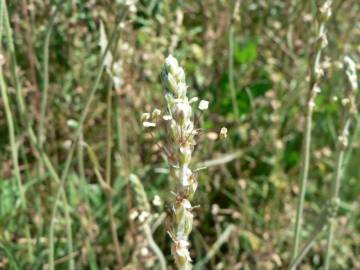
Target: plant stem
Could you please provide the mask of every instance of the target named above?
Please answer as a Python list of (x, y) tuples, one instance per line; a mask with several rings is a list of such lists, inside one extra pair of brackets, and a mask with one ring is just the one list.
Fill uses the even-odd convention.
[(158, 245), (156, 243), (153, 238), (151, 229), (150, 228), (149, 224), (145, 223), (143, 226), (143, 230), (150, 247), (153, 251), (157, 257), (159, 261), (161, 270), (166, 270), (166, 261), (164, 256)]
[[(8, 14), (8, 12), (5, 0), (2, 0), (4, 10), (5, 20), (4, 25), (5, 23), (7, 42), (8, 50), (10, 51), (10, 55), (12, 64), (12, 74), (15, 81), (17, 102), (18, 107), (20, 114), (20, 118), (27, 130), (30, 140), (32, 144), (39, 153), (40, 157), (44, 163), (50, 174), (56, 182), (60, 182), (60, 179), (49, 158), (39, 146), (39, 142), (32, 127), (27, 115), (25, 103), (24, 98), (22, 95), (22, 91), (20, 81), (16, 71), (17, 67), (16, 55), (15, 51), (14, 42), (12, 36), (12, 31)], [(71, 224), (69, 215), (66, 211), (69, 210), (65, 206), (65, 212), (66, 218), (68, 237), (68, 244), (69, 254), (72, 254), (72, 237), (70, 224)], [(69, 262), (69, 269), (73, 269), (73, 258), (71, 258)], [(62, 193), (64, 202), (67, 206), (67, 200), (65, 192)], [(64, 190), (60, 188), (59, 192)], [(55, 262), (52, 260), (52, 264)]]
[[(99, 66), (95, 82), (92, 88), (84, 109), (81, 115), (78, 126), (75, 132), (72, 145), (67, 156), (63, 172), (58, 182), (59, 182), (60, 187), (56, 196), (58, 198), (60, 194), (63, 189), (64, 182), (67, 177), (70, 167), (77, 142), (82, 132), (82, 128), (86, 118), (92, 102), (98, 87), (104, 68), (104, 64), (105, 58), (109, 49), (111, 45), (114, 41), (117, 35), (117, 31), (120, 27), (120, 23), (126, 14), (126, 7), (120, 15), (117, 23), (113, 31), (110, 39), (104, 52), (101, 57), (100, 66)], [(49, 269), (54, 270), (53, 256), (54, 257), (53, 253), (54, 251), (53, 246), (53, 242), (50, 241), (51, 250), (49, 258), (50, 266), (53, 267)], [(56, 216), (57, 208), (57, 203), (55, 203), (52, 216), (53, 218)], [(54, 227), (50, 225), (50, 238), (53, 237), (54, 231), (53, 233)]]
[[(112, 188), (111, 177), (111, 173), (112, 151), (113, 140), (112, 131), (112, 89), (113, 85), (112, 80), (107, 92), (107, 102), (106, 125), (106, 156), (105, 181), (108, 186)], [(112, 192), (111, 191), (107, 197), (107, 205), (110, 223), (110, 227), (116, 255), (117, 262), (119, 267), (123, 267), (123, 261), (120, 243), (118, 238), (116, 221), (115, 220), (113, 209), (112, 196), (111, 197)]]
[[(44, 46), (44, 50), (43, 73), (43, 86), (41, 103), (41, 107), (39, 123), (38, 130), (38, 137), (39, 147), (43, 149), (43, 142), (45, 139), (44, 129), (44, 125), (46, 114), (48, 96), (49, 76), (48, 68), (49, 64), (49, 47), (50, 39), (55, 20), (56, 14), (56, 7), (55, 10), (51, 16), (51, 17), (48, 28), (47, 29), (45, 41)], [(42, 170), (43, 164), (41, 160), (40, 159), (39, 168), (40, 173)]]
[[(18, 158), (18, 149), (15, 137), (14, 123), (8, 98), (7, 89), (4, 81), (3, 74), (2, 70), (0, 70), (0, 84), (1, 92), (3, 100), (5, 113), (6, 114), (7, 124), (9, 131), (9, 136), (11, 149), (11, 153), (14, 169), (13, 167), (13, 171), (19, 190), (22, 207), (26, 213), (27, 208), (27, 204), (26, 200), (24, 187), (22, 182), (19, 165)], [(28, 252), (29, 262), (33, 262), (33, 255), (32, 240), (29, 227), (29, 223), (26, 223), (25, 228), (25, 233), (27, 240)]]
[[(15, 128), (13, 116), (11, 110), (10, 104), (8, 96), (8, 92), (3, 73), (2, 66), (3, 63), (0, 63), (0, 83), (1, 93), (3, 100), (7, 123), (9, 135), (10, 144), (11, 148), (11, 153), (13, 164), (13, 171), (19, 190), (20, 194), (20, 198), (22, 206), (26, 213), (27, 208), (27, 204), (26, 200), (24, 187), (22, 182), (19, 164), (18, 151), (18, 147), (16, 141)], [(32, 262), (34, 255), (33, 256), (32, 240), (28, 223), (26, 223), (25, 228), (25, 234), (27, 239), (27, 243), (29, 262)], [(0, 47), (2, 42), (3, 18), (4, 13), (3, 10), (3, 3), (1, 0), (0, 5)]]
[[(343, 142), (339, 141), (338, 147), (336, 155), (337, 157), (335, 178), (333, 183), (332, 196), (332, 201), (337, 201), (339, 198), (340, 185), (342, 177), (344, 161), (344, 158), (346, 147)], [(325, 265), (324, 270), (328, 270), (330, 266), (331, 252), (332, 244), (333, 240), (333, 236), (335, 221), (334, 219), (330, 219), (329, 226), (327, 236), (327, 245), (326, 250)], [(344, 123), (342, 128), (341, 135), (343, 139), (347, 135), (348, 129), (350, 125), (350, 118), (346, 119), (348, 117), (344, 112), (342, 122)]]
[(236, 228), (237, 227), (231, 224), (225, 230), (220, 236), (217, 240), (211, 247), (208, 251), (205, 257), (206, 258), (204, 258), (198, 262), (196, 264), (194, 267), (195, 270), (198, 270), (203, 269), (207, 262), (209, 262), (214, 256), (217, 253), (221, 246), (222, 245), (227, 241), (232, 233)]
[(120, 24), (122, 20), (125, 17), (127, 9), (125, 8), (120, 15), (115, 27), (112, 33), (106, 48), (103, 53), (101, 57), (100, 64), (96, 74), (97, 74), (96, 78), (87, 100), (84, 108), (81, 114), (77, 128), (74, 135), (72, 145), (67, 155), (63, 172), (62, 179), (66, 178), (71, 164), (75, 148), (82, 130), (83, 125), (87, 116), (91, 105), (94, 98), (100, 82), (104, 69), (105, 58), (111, 46), (115, 42), (117, 44), (119, 35), (116, 34), (120, 28)]
[(300, 194), (296, 216), (295, 227), (295, 241), (294, 246), (293, 257), (297, 256), (300, 243), (301, 233), (301, 224), (303, 212), (304, 203), (308, 176), (310, 156), (311, 135), (312, 119), (312, 110), (307, 110), (305, 131), (305, 135), (303, 140), (302, 161), (301, 181)]
[(301, 237), (304, 204), (308, 179), (310, 156), (311, 138), (312, 120), (313, 110), (315, 106), (315, 99), (320, 89), (319, 86), (320, 80), (323, 74), (323, 71), (321, 67), (321, 62), (322, 50), (326, 47), (327, 43), (325, 29), (325, 24), (329, 18), (331, 13), (330, 7), (331, 7), (332, 0), (327, 0), (319, 10), (320, 15), (319, 19), (320, 23), (317, 39), (315, 51), (316, 52), (314, 60), (311, 66), (310, 75), (310, 81), (305, 115), (306, 119), (302, 148), (302, 168), (300, 178), (300, 197), (298, 202), (295, 225), (295, 231), (294, 233), (295, 237), (293, 251), (293, 259), (297, 256), (299, 248)]
[(229, 86), (230, 88), (233, 107), (235, 114), (236, 119), (239, 119), (239, 112), (236, 98), (236, 94), (234, 78), (234, 23), (238, 20), (237, 13), (239, 11), (240, 1), (238, 0), (235, 4), (234, 10), (230, 22), (228, 38), (229, 47), (228, 56), (228, 70), (229, 70), (228, 74)]
[(308, 240), (305, 244), (304, 246), (297, 255), (292, 261), (289, 267), (290, 270), (296, 269), (298, 265), (308, 252), (315, 242), (315, 241), (326, 225), (327, 225), (328, 221), (327, 210), (329, 209), (325, 209), (325, 211), (321, 216), (320, 220), (315, 228), (313, 232), (310, 236)]

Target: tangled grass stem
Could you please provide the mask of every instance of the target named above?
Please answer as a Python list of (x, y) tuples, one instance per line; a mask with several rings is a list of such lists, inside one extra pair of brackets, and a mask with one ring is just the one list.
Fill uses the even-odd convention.
[(307, 184), (309, 171), (311, 140), (312, 120), (313, 112), (315, 105), (315, 100), (320, 90), (319, 84), (320, 80), (323, 75), (323, 71), (321, 67), (321, 58), (323, 49), (327, 46), (326, 30), (325, 26), (331, 15), (331, 8), (332, 0), (326, 0), (323, 5), (319, 8), (318, 19), (320, 23), (318, 33), (315, 51), (315, 56), (311, 67), (310, 78), (310, 82), (305, 114), (306, 120), (302, 148), (302, 166), (300, 178), (300, 195), (298, 203), (295, 224), (293, 255), (293, 259), (298, 255), (301, 237), (304, 204)]
[[(341, 181), (343, 177), (345, 151), (349, 148), (349, 130), (353, 116), (357, 114), (356, 101), (356, 94), (358, 90), (358, 80), (356, 72), (356, 65), (354, 61), (349, 57), (345, 57), (344, 61), (345, 71), (348, 81), (348, 86), (345, 92), (345, 96), (342, 102), (343, 108), (341, 117), (340, 122), (340, 127), (337, 145), (336, 159), (335, 176), (333, 183), (332, 190), (331, 195), (332, 193), (331, 201), (338, 205), (340, 201), (340, 193)], [(335, 222), (337, 208), (335, 208), (334, 213), (334, 217), (330, 219), (329, 224), (327, 235), (327, 243), (325, 261), (325, 265), (324, 269), (326, 270), (330, 269), (330, 263), (332, 252), (332, 246)]]

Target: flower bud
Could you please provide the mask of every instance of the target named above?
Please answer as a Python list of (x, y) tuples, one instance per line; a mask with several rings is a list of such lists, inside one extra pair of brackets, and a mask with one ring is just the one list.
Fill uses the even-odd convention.
[(183, 69), (184, 68), (178, 67), (177, 72), (176, 71), (175, 76), (178, 81), (178, 82), (183, 83), (185, 83), (185, 73)]
[(183, 188), (188, 187), (190, 184), (190, 176), (192, 175), (192, 171), (189, 169), (187, 165), (180, 167), (180, 183)]
[(179, 142), (180, 140), (180, 128), (176, 121), (175, 120), (171, 120), (170, 129), (170, 133), (171, 137), (174, 142)]
[(140, 118), (142, 122), (143, 122), (150, 119), (150, 113), (144, 113), (140, 116), (142, 117)]
[(173, 95), (170, 93), (166, 93), (165, 96), (166, 101), (169, 107), (172, 107), (175, 103), (175, 101)]
[(170, 73), (166, 75), (166, 81), (165, 79), (166, 86), (168, 90), (169, 91), (175, 94), (177, 94), (177, 82), (174, 76)]
[(196, 178), (192, 177), (190, 177), (190, 184), (187, 191), (187, 196), (189, 200), (193, 200), (192, 199), (195, 193), (198, 186), (198, 182), (197, 182)]
[(321, 6), (319, 10), (320, 12), (320, 20), (325, 21), (327, 21), (330, 17), (332, 13), (331, 8), (331, 1), (329, 0), (327, 2), (326, 0), (322, 6)]
[(161, 110), (157, 109), (154, 109), (151, 116), (153, 119), (158, 119), (159, 118), (161, 114)]
[(346, 74), (348, 78), (348, 80), (352, 89), (352, 91), (356, 91), (358, 88), (357, 76), (356, 71), (356, 64), (350, 57), (346, 56), (344, 59), (346, 70)]
[(176, 263), (179, 269), (186, 270), (191, 269), (191, 258), (188, 249), (189, 244), (187, 240), (183, 240), (181, 239), (175, 242), (172, 248), (172, 252), (174, 257), (175, 257)]
[(220, 131), (220, 133), (219, 137), (222, 139), (228, 138), (227, 137), (227, 131), (228, 131), (226, 127), (222, 127)]
[(179, 67), (177, 59), (175, 58), (171, 55), (169, 55), (165, 60), (165, 67), (168, 72), (169, 73), (176, 74), (178, 70)]
[(187, 87), (185, 83), (180, 82), (177, 86), (176, 93), (179, 98), (185, 98), (186, 96), (187, 91)]
[(187, 199), (183, 199), (178, 203), (177, 204), (175, 210), (175, 219), (177, 224), (179, 224), (183, 218), (186, 210), (187, 212), (190, 208), (191, 210), (191, 204)]
[(187, 237), (191, 232), (193, 224), (193, 215), (189, 210), (185, 209), (184, 209), (182, 213), (177, 222), (177, 234), (182, 235)]
[(191, 160), (191, 157), (192, 151), (189, 144), (184, 146), (180, 146), (179, 151), (179, 163), (182, 164), (189, 164)]
[(188, 102), (177, 102), (174, 107), (173, 110), (173, 116), (176, 121), (181, 125), (185, 125), (184, 124), (186, 121), (185, 120), (191, 119), (190, 118), (192, 111), (192, 110)]

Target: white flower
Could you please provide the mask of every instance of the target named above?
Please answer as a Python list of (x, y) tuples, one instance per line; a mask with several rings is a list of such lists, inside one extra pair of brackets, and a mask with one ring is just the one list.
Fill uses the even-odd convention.
[(187, 167), (189, 166), (182, 166), (180, 171), (180, 175), (181, 185), (184, 187), (186, 187), (190, 186), (190, 176), (192, 175), (192, 171)]
[(134, 210), (135, 211), (131, 211), (129, 217), (131, 220), (135, 220), (138, 216), (139, 215), (138, 211)]
[(152, 202), (154, 206), (161, 206), (162, 204), (162, 202), (159, 196), (160, 195), (155, 195), (155, 196)]
[(189, 244), (187, 240), (181, 239), (180, 239), (176, 241), (175, 246), (175, 251), (178, 258), (177, 257), (179, 263), (183, 264), (187, 262), (191, 262), (192, 261), (189, 253), (188, 248)]
[(148, 251), (150, 250), (146, 247), (142, 247), (140, 251), (141, 255), (144, 256), (148, 256), (150, 252)]
[(118, 89), (123, 85), (123, 81), (120, 77), (116, 76), (113, 76), (113, 82), (116, 89)]
[(348, 98), (343, 98), (341, 102), (342, 102), (343, 105), (346, 105), (350, 103), (350, 99)]
[(151, 122), (145, 121), (144, 123), (143, 121), (143, 125), (145, 128), (152, 127), (156, 127), (156, 124)]
[(201, 100), (198, 106), (198, 107), (200, 110), (204, 110), (208, 109), (209, 103), (209, 102), (205, 100)]
[(159, 117), (161, 114), (161, 110), (160, 110), (156, 108), (155, 108), (152, 113), (152, 118), (156, 118), (155, 119)]
[(164, 121), (168, 121), (172, 120), (172, 116), (170, 115), (164, 115), (163, 118)]
[(140, 223), (143, 223), (150, 215), (148, 212), (144, 211), (140, 213), (139, 218)]
[(184, 121), (189, 119), (191, 115), (192, 111), (192, 110), (188, 102), (180, 101), (175, 104), (173, 111), (174, 119), (180, 123), (183, 123)]
[(190, 104), (198, 101), (198, 97), (194, 97), (190, 99), (189, 102)]
[(315, 103), (312, 99), (311, 101), (309, 101), (308, 105), (310, 109), (314, 109), (315, 107)]
[(314, 90), (315, 93), (320, 93), (321, 92), (321, 88), (319, 86), (315, 86), (313, 90)]
[(184, 208), (187, 209), (191, 209), (192, 207), (190, 202), (188, 201), (190, 200), (184, 199), (183, 199), (181, 203)]
[(226, 127), (222, 127), (220, 131), (220, 138), (227, 138), (227, 128)]
[(149, 120), (150, 118), (150, 113), (143, 113), (141, 116), (141, 121)]
[(353, 91), (357, 90), (358, 86), (357, 80), (356, 69), (356, 63), (349, 57), (347, 55), (344, 59), (344, 60), (346, 67), (346, 74), (350, 83), (351, 87), (352, 87)]

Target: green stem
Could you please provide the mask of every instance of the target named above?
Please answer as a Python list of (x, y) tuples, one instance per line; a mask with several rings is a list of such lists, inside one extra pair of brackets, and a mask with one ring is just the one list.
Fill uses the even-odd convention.
[(228, 77), (230, 90), (231, 91), (231, 95), (233, 107), (234, 112), (237, 119), (239, 118), (239, 111), (237, 106), (236, 93), (234, 79), (234, 62), (233, 58), (234, 42), (234, 28), (231, 24), (229, 31), (229, 48), (228, 65), (229, 73)]
[[(112, 132), (112, 89), (113, 85), (112, 80), (107, 93), (107, 102), (106, 125), (106, 148), (105, 181), (108, 186), (112, 188), (111, 177), (112, 150), (113, 139)], [(116, 257), (118, 263), (118, 267), (123, 267), (123, 261), (120, 242), (118, 241), (117, 226), (115, 220), (113, 209), (112, 196), (108, 194), (107, 199), (107, 204), (110, 223), (110, 228), (115, 249)]]
[[(50, 39), (55, 20), (56, 14), (56, 7), (55, 10), (51, 16), (51, 17), (47, 31), (44, 46), (44, 51), (43, 74), (43, 87), (41, 105), (41, 109), (38, 130), (38, 137), (39, 147), (43, 149), (43, 143), (45, 135), (44, 132), (44, 125), (46, 114), (48, 96), (49, 76), (48, 68), (49, 64), (49, 47)], [(42, 163), (40, 160), (40, 164), (39, 167), (42, 168)]]
[(228, 71), (229, 69), (228, 77), (231, 94), (233, 109), (237, 120), (239, 117), (239, 112), (237, 104), (236, 96), (236, 92), (234, 78), (234, 24), (236, 20), (237, 16), (238, 8), (239, 10), (240, 0), (235, 3), (233, 14), (230, 23), (228, 37), (228, 44), (229, 48), (228, 55)]
[[(310, 71), (310, 81), (305, 115), (306, 117), (306, 121), (302, 147), (302, 169), (300, 179), (300, 197), (298, 202), (295, 225), (295, 230), (294, 234), (295, 236), (293, 252), (293, 258), (295, 258), (298, 254), (300, 244), (301, 236), (303, 215), (303, 211), (307, 185), (309, 168), (310, 156), (311, 139), (312, 119), (313, 108), (315, 105), (315, 101), (319, 87), (319, 84), (322, 72), (321, 67), (321, 60), (322, 52), (326, 44), (324, 46), (325, 24), (328, 19), (325, 14), (322, 14), (326, 17), (320, 19), (321, 21), (319, 26), (317, 39), (315, 51), (316, 52)], [(330, 6), (333, 1), (329, 1)]]
[[(340, 140), (338, 144), (337, 154), (336, 169), (335, 178), (333, 183), (332, 196), (332, 201), (337, 201), (339, 198), (340, 186), (342, 177), (344, 162), (344, 157), (346, 148)], [(330, 266), (330, 262), (332, 250), (333, 235), (334, 231), (335, 220), (331, 218), (330, 222), (327, 235), (327, 243), (325, 261), (325, 265), (324, 270), (328, 270)], [(344, 139), (347, 135), (348, 129), (350, 125), (350, 118), (346, 119), (348, 117), (346, 113), (343, 113), (343, 117), (342, 122), (344, 123), (341, 131), (341, 135)]]
[[(49, 158), (44, 152), (39, 145), (39, 142), (28, 118), (27, 112), (19, 78), (16, 70), (17, 66), (16, 55), (10, 22), (7, 8), (6, 1), (2, 0), (3, 8), (4, 8), (5, 22), (7, 42), (8, 49), (10, 53), (12, 68), (12, 74), (15, 81), (17, 102), (18, 107), (20, 114), (20, 118), (27, 130), (30, 140), (32, 144), (39, 153), (42, 160), (51, 175), (55, 181), (59, 182), (60, 179)], [(66, 211), (69, 210), (65, 206), (65, 211), (67, 225), (68, 239), (68, 244), (69, 254), (72, 254), (72, 238), (69, 215)], [(65, 192), (62, 193), (64, 202), (67, 206), (67, 200)], [(72, 256), (69, 262), (69, 268), (74, 269), (70, 266), (74, 265)], [(62, 188), (59, 190), (63, 191)]]
[(21, 116), (25, 116), (25, 104), (24, 100), (22, 96), (21, 85), (18, 77), (16, 67), (17, 69), (17, 63), (15, 50), (14, 43), (12, 35), (12, 31), (9, 18), (6, 2), (5, 0), (2, 0), (4, 7), (3, 5), (4, 11), (4, 17), (5, 21), (4, 21), (6, 33), (8, 50), (9, 50), (11, 59), (12, 73), (15, 83), (16, 95), (19, 108), (18, 107)]
[(82, 131), (83, 125), (88, 114), (91, 105), (96, 93), (104, 70), (104, 66), (105, 58), (111, 46), (116, 39), (116, 44), (118, 41), (118, 37), (117, 33), (120, 28), (120, 24), (122, 20), (125, 17), (127, 9), (125, 8), (120, 15), (106, 48), (101, 56), (100, 65), (97, 71), (97, 75), (95, 81), (91, 90), (85, 106), (80, 117), (79, 123), (74, 135), (72, 145), (68, 154), (66, 160), (61, 179), (65, 179), (67, 177), (68, 173), (72, 160), (76, 144)]
[(325, 211), (322, 216), (321, 214), (320, 222), (318, 222), (318, 224), (315, 228), (313, 232), (310, 236), (308, 240), (305, 244), (304, 246), (297, 255), (292, 261), (288, 269), (293, 270), (295, 269), (305, 256), (313, 245), (318, 236), (319, 236), (328, 222), (327, 211), (329, 209), (325, 209)]
[[(55, 259), (54, 250), (54, 227), (56, 215), (57, 211), (58, 203), (60, 200), (60, 196), (62, 196), (64, 201), (65, 206), (64, 207), (64, 211), (66, 223), (66, 231), (68, 240), (67, 242), (68, 246), (68, 250), (70, 258), (68, 268), (69, 270), (73, 270), (75, 269), (75, 265), (74, 260), (72, 255), (73, 253), (73, 243), (72, 239), (71, 220), (70, 213), (69, 215), (68, 203), (65, 191), (63, 187), (61, 186), (58, 193), (57, 192), (52, 212), (50, 225), (49, 232), (49, 269), (51, 270), (55, 270), (55, 262), (54, 264)], [(57, 183), (61, 183), (60, 179), (58, 179)]]
[(214, 256), (218, 252), (220, 248), (229, 238), (232, 233), (236, 228), (237, 227), (231, 224), (225, 230), (220, 236), (217, 240), (211, 247), (208, 251), (205, 257), (206, 258), (204, 258), (198, 262), (196, 264), (194, 267), (195, 270), (199, 270), (204, 268), (204, 267)]
[[(20, 194), (20, 198), (22, 206), (25, 211), (27, 210), (27, 206), (24, 187), (22, 181), (21, 176), (18, 159), (18, 149), (15, 136), (14, 121), (12, 115), (10, 106), (7, 92), (7, 88), (4, 81), (2, 69), (0, 72), (0, 82), (1, 92), (3, 100), (7, 123), (9, 135), (10, 144), (11, 148), (11, 153), (14, 169), (13, 167), (13, 171), (19, 190)], [(25, 226), (25, 233), (27, 240), (28, 251), (29, 261), (32, 262), (34, 257), (33, 255), (32, 240), (28, 222)]]
[[(63, 186), (68, 174), (77, 142), (82, 132), (83, 125), (87, 116), (89, 110), (101, 79), (104, 68), (105, 57), (111, 45), (114, 41), (117, 35), (117, 31), (120, 26), (120, 22), (118, 22), (112, 33), (111, 37), (103, 54), (102, 55), (99, 68), (97, 74), (95, 82), (92, 88), (84, 109), (82, 113), (79, 121), (79, 125), (76, 129), (72, 145), (66, 159), (64, 169), (61, 178), (58, 182), (60, 186), (56, 195), (56, 198), (58, 198), (63, 189)], [(50, 270), (54, 270), (54, 245), (53, 241), (54, 233), (54, 226), (53, 222), (52, 222), (50, 228), (50, 243), (50, 254), (49, 258)], [(57, 210), (57, 199), (54, 204), (52, 216), (52, 221), (54, 220)], [(126, 13), (125, 9), (120, 16), (120, 21), (123, 19)], [(67, 208), (64, 209), (67, 210)]]
[(301, 227), (305, 197), (307, 182), (309, 169), (310, 155), (311, 136), (312, 122), (312, 110), (308, 107), (307, 115), (306, 120), (305, 133), (303, 141), (302, 162), (302, 169), (300, 179), (301, 183), (300, 190), (300, 197), (298, 203), (295, 225), (295, 240), (293, 253), (293, 257), (297, 256), (299, 248), (301, 235)]
[[(13, 172), (19, 189), (22, 206), (26, 212), (27, 208), (27, 204), (26, 200), (25, 191), (22, 181), (21, 176), (19, 164), (18, 151), (18, 147), (16, 141), (15, 128), (13, 116), (11, 110), (10, 104), (8, 96), (8, 92), (3, 73), (1, 65), (0, 68), (0, 84), (1, 90), (4, 106), (8, 128), (10, 144), (11, 148), (11, 154), (13, 162)], [(27, 243), (29, 262), (31, 263), (34, 257), (32, 245), (32, 240), (30, 230), (28, 222), (25, 226), (25, 234), (27, 239)], [(4, 22), (4, 3), (2, 0), (0, 3), (0, 47), (2, 43), (3, 26)]]

